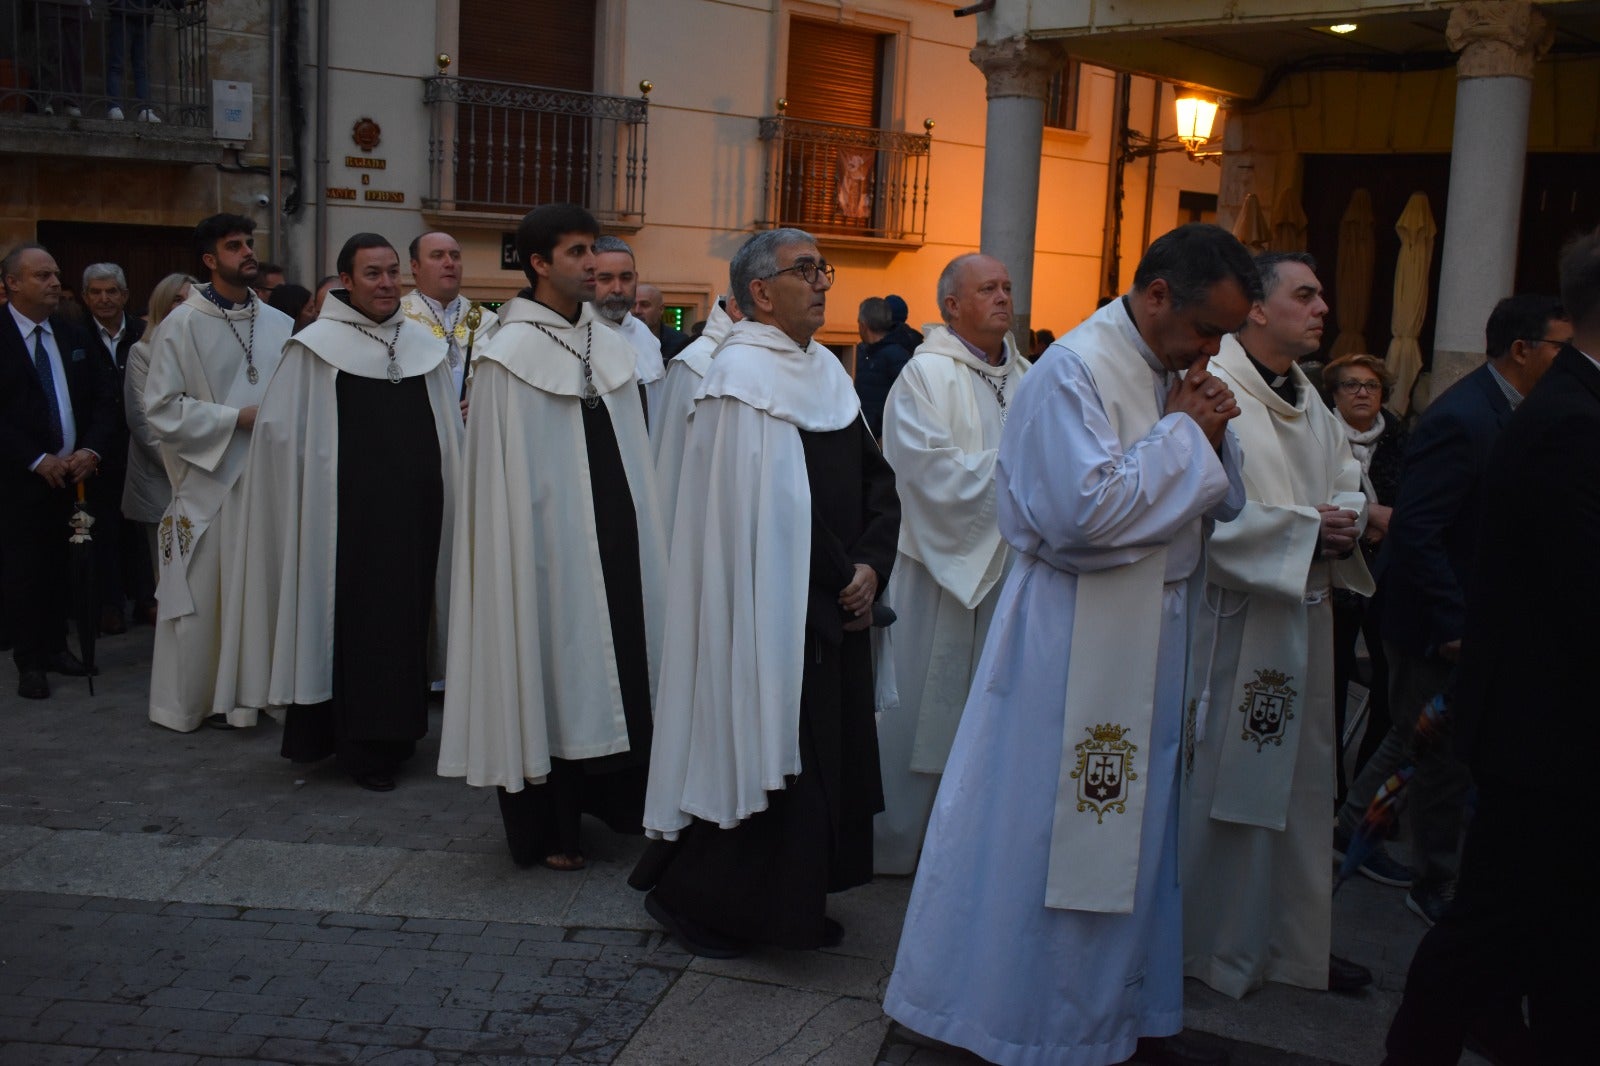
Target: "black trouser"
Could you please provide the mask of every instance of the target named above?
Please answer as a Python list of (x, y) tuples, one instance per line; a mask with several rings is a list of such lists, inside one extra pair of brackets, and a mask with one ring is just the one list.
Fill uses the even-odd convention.
[[(1358, 775), (1367, 761), (1378, 748), (1391, 725), (1389, 706), (1389, 668), (1379, 631), (1379, 615), (1368, 598), (1336, 590), (1333, 603), (1334, 639), (1334, 702), (1337, 734), (1336, 757), (1336, 803), (1342, 803), (1346, 795), (1348, 782)], [(1356, 755), (1347, 772), (1344, 741), (1348, 687), (1356, 672), (1355, 644), (1358, 634), (1364, 638), (1371, 668), (1366, 723)]]
[(19, 670), (42, 670), (50, 657), (66, 648), (66, 610), (68, 590), (68, 523), (72, 510), (71, 489), (52, 489), (39, 475), (29, 472), (25, 479), (13, 478), (4, 483), (8, 504), (6, 516), (0, 523), (0, 603), (6, 613), (5, 629), (14, 642), (13, 658)]
[(1571, 796), (1486, 777), (1478, 782), (1479, 804), (1466, 841), (1454, 904), (1422, 940), (1412, 961), (1402, 1002), (1387, 1037), (1388, 1066), (1442, 1066), (1459, 1061), (1465, 1035), (1484, 1021), (1512, 1014), (1526, 995), (1539, 1064), (1569, 1064), (1595, 1060), (1588, 1028), (1594, 982), (1591, 968), (1600, 939), (1593, 913), (1590, 866), (1600, 840), (1593, 800), (1578, 804)]

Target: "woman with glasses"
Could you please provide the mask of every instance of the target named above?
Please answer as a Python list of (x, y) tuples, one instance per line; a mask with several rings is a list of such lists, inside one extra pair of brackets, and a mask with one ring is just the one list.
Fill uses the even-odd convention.
[[(1398, 489), (1405, 432), (1399, 418), (1382, 407), (1393, 379), (1382, 360), (1369, 354), (1347, 354), (1328, 363), (1322, 374), (1329, 401), (1362, 469), (1363, 490), (1368, 499), (1368, 523), (1360, 545), (1371, 569), (1388, 527)], [(1335, 669), (1334, 694), (1339, 743), (1336, 747), (1338, 767), (1336, 809), (1346, 796), (1347, 784), (1344, 761), (1344, 742), (1346, 694), (1355, 666), (1355, 643), (1358, 632), (1364, 637), (1371, 664), (1367, 723), (1350, 775), (1354, 776), (1376, 748), (1389, 728), (1388, 695), (1388, 669), (1379, 632), (1379, 616), (1370, 599), (1346, 590), (1334, 590)]]

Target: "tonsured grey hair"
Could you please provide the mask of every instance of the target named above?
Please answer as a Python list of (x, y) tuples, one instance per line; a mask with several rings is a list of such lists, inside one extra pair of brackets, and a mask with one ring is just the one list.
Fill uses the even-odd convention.
[(594, 253), (598, 254), (621, 252), (636, 260), (633, 250), (627, 242), (615, 236), (607, 235), (596, 238), (594, 245)]
[(750, 291), (750, 285), (753, 281), (771, 276), (779, 270), (778, 255), (781, 249), (796, 244), (815, 244), (815, 239), (807, 232), (794, 228), (780, 228), (757, 233), (748, 239), (735, 254), (730, 263), (730, 279), (732, 294), (737, 304), (746, 317), (754, 317), (758, 308)]
[(951, 260), (943, 269), (938, 279), (936, 287), (936, 297), (941, 317), (947, 324), (950, 318), (948, 310), (945, 305), (946, 299), (955, 295), (957, 282), (962, 267), (969, 261), (979, 257), (983, 253), (966, 253)]
[(122, 292), (128, 292), (128, 286), (123, 268), (116, 264), (107, 262), (92, 264), (84, 269), (81, 290), (87, 290), (91, 281), (112, 280)]

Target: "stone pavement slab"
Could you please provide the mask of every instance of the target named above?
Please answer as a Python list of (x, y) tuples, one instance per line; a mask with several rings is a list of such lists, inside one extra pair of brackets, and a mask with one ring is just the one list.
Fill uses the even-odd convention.
[[(963, 1052), (917, 1045), (892, 1033), (879, 1005), (893, 960), (911, 880), (890, 877), (833, 898), (829, 909), (848, 929), (840, 947), (822, 952), (759, 951), (742, 960), (695, 960), (664, 939), (624, 880), (642, 844), (586, 822), (587, 871), (516, 870), (507, 857), (494, 795), (436, 775), (438, 720), (393, 794), (364, 793), (328, 764), (294, 766), (278, 756), (278, 727), (175, 734), (147, 723), (145, 709), (150, 630), (103, 640), (96, 696), (80, 680), (55, 678), (52, 700), (22, 701), (0, 684), (0, 1063), (368, 1062), (879, 1063), (950, 1066), (978, 1061)], [(1375, 969), (1379, 987), (1351, 998), (1271, 986), (1237, 1003), (1189, 981), (1186, 1020), (1190, 1027), (1225, 1037), (1238, 1066), (1374, 1063), (1422, 926), (1403, 906), (1403, 893), (1356, 878), (1335, 899), (1334, 950)]]

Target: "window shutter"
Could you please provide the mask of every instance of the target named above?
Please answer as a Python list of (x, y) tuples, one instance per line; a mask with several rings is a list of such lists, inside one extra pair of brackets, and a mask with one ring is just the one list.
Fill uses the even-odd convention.
[(459, 73), (461, 77), (593, 92), (596, 16), (594, 0), (520, 0), (513, 16), (507, 14), (510, 6), (499, 0), (461, 0)]
[(882, 72), (883, 38), (875, 32), (797, 18), (790, 22), (787, 83), (788, 115), (795, 118), (869, 127), (880, 125), (879, 101)]

